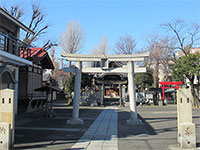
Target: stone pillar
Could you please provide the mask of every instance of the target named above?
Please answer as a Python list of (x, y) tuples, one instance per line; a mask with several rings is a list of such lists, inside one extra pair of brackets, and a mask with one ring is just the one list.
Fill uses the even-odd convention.
[[(0, 103), (0, 123), (5, 122), (9, 124), (10, 124), (10, 136), (9, 134), (10, 138), (9, 140), (10, 142), (10, 147), (14, 146), (14, 136), (15, 126), (15, 122), (14, 105), (14, 90), (10, 89), (3, 89), (5, 90), (1, 90), (1, 95), (2, 95)], [(0, 132), (2, 131), (0, 128)]]
[(78, 60), (76, 64), (75, 67), (76, 65), (75, 76), (75, 89), (74, 93), (73, 108), (73, 114), (72, 119), (67, 121), (67, 124), (83, 124), (83, 120), (79, 118), (79, 107), (80, 101), (81, 85), (81, 79), (82, 67), (82, 63), (79, 61)]
[(126, 92), (126, 86), (124, 84), (122, 87), (122, 100), (125, 101), (127, 97), (125, 96), (127, 95)]
[(104, 103), (104, 99), (105, 91), (105, 84), (103, 83), (101, 87), (101, 105), (105, 104)]
[(134, 65), (132, 61), (130, 61), (127, 63), (128, 67), (128, 87), (129, 93), (130, 109), (130, 118), (131, 119), (127, 120), (127, 124), (136, 124), (141, 123), (140, 119), (139, 121), (137, 117), (136, 102), (136, 93), (135, 89), (134, 74)]
[(12, 149), (11, 143), (10, 139), (11, 141), (11, 137), (10, 137), (11, 135), (10, 130), (11, 132), (10, 127), (10, 123), (4, 122), (0, 122), (0, 150), (8, 150)]
[(119, 97), (120, 95), (119, 101), (121, 107), (122, 105), (122, 86), (123, 85), (119, 84)]
[(190, 89), (179, 89), (177, 92), (177, 112), (178, 130), (178, 143), (180, 146), (180, 147), (185, 149), (190, 148), (196, 148), (196, 136), (195, 125), (196, 124), (192, 123), (192, 97), (193, 99)]

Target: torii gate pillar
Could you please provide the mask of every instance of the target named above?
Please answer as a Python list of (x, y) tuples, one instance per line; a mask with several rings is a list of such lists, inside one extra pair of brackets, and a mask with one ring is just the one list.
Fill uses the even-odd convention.
[(137, 116), (136, 101), (136, 92), (135, 88), (134, 75), (134, 64), (133, 64), (134, 62), (132, 61), (130, 61), (127, 63), (128, 67), (128, 85), (129, 93), (130, 109), (130, 117), (128, 121), (127, 119), (127, 124), (137, 124), (141, 122), (142, 121), (138, 120)]
[(76, 67), (75, 70), (75, 89), (74, 93), (73, 108), (73, 114), (72, 119), (68, 120), (67, 123), (68, 124), (83, 124), (83, 120), (79, 118), (79, 109), (80, 97), (81, 89), (80, 91), (81, 85), (81, 77), (82, 67), (82, 63), (81, 61), (77, 61), (75, 67)]

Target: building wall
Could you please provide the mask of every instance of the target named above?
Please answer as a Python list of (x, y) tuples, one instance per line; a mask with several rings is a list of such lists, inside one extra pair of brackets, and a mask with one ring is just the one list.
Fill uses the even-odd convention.
[[(159, 66), (159, 75), (158, 73), (159, 82), (172, 81), (172, 74), (173, 62), (169, 62), (168, 67), (168, 75), (166, 74), (163, 68), (163, 66), (161, 63)], [(168, 79), (165, 78), (168, 76)]]
[(34, 89), (39, 88), (42, 86), (42, 75), (41, 74), (37, 74), (32, 72), (28, 72), (28, 86), (27, 93), (28, 95), (32, 93), (36, 93), (34, 90)]
[(41, 68), (37, 68), (33, 66), (26, 66), (24, 67), (20, 67), (20, 72), (19, 70), (20, 75), (19, 80), (19, 97), (17, 97), (21, 100), (28, 100), (31, 96), (35, 96), (44, 95), (44, 92), (33, 91), (36, 89), (41, 87), (42, 85), (42, 70)]
[(1, 28), (2, 27), (13, 34), (13, 36), (17, 37), (19, 35), (17, 35), (19, 28), (8, 19), (0, 14), (1, 19), (0, 24)]
[(27, 96), (27, 84), (28, 82), (27, 80), (28, 76), (27, 78), (28, 74), (29, 73), (20, 71), (19, 74), (19, 89), (18, 98), (21, 99), (25, 99)]
[(161, 69), (159, 69), (159, 75), (158, 73), (159, 82), (163, 82), (164, 81), (165, 75), (164, 71)]

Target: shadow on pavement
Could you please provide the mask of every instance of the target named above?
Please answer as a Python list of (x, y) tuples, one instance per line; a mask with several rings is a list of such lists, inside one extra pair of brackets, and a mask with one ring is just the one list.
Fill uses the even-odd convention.
[[(103, 110), (103, 109), (96, 108), (98, 109), (93, 108), (83, 107), (80, 108), (80, 118), (83, 118), (84, 122), (82, 125), (72, 125), (66, 124), (66, 121), (72, 117), (72, 107), (62, 107), (58, 106), (60, 107), (55, 107), (53, 110), (53, 118), (45, 118), (42, 111), (33, 113), (24, 114), (20, 116), (16, 117), (15, 141), (15, 145), (14, 149), (25, 149), (36, 148), (34, 149), (44, 148), (50, 146), (59, 146), (66, 145), (64, 146), (66, 150), (72, 146), (84, 133)], [(63, 148), (58, 148), (61, 149)]]
[(127, 122), (128, 118), (129, 120), (130, 114), (130, 113), (126, 111), (119, 111), (118, 116), (118, 137), (121, 138), (138, 135), (144, 136), (144, 137), (148, 135), (156, 135), (160, 133), (167, 132), (175, 132), (177, 131), (177, 127), (176, 126), (172, 126), (168, 127), (164, 126), (158, 129), (154, 129), (154, 128), (151, 124), (151, 123), (155, 124), (160, 123), (164, 123), (167, 121), (175, 121), (178, 119), (175, 117), (160, 117), (144, 118), (140, 115), (138, 113), (138, 117), (142, 122), (142, 124), (128, 125)]
[(127, 120), (128, 120), (130, 116), (130, 112), (124, 111), (119, 111), (118, 114), (118, 138), (123, 138), (125, 137), (139, 135), (144, 134), (151, 135), (155, 135), (156, 133), (154, 129), (155, 128), (151, 128), (153, 127), (148, 123), (138, 114), (138, 117), (141, 121), (142, 119), (142, 124), (135, 124), (133, 125), (127, 124)]
[[(43, 148), (47, 148), (47, 146), (54, 146), (59, 145), (66, 144), (69, 142), (61, 142), (63, 143), (53, 144), (55, 143), (45, 144), (37, 144), (29, 146), (22, 146), (14, 148), (16, 150), (29, 149), (34, 149)], [(71, 148), (66, 148), (68, 149), (62, 149), (65, 150), (71, 150)], [(61, 148), (60, 150), (62, 150)]]
[(196, 143), (196, 147), (200, 148), (200, 142), (198, 143)]

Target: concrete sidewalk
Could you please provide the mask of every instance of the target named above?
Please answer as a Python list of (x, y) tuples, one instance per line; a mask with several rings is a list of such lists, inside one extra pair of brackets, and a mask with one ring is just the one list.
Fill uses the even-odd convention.
[(115, 107), (106, 107), (105, 109), (99, 116), (85, 133), (80, 139), (72, 148), (72, 149), (76, 149), (99, 150), (118, 150), (118, 140), (117, 136), (118, 122), (118, 115), (117, 108)]
[[(177, 130), (176, 107), (175, 105), (171, 106), (141, 106), (137, 107), (138, 111), (138, 115), (144, 124), (136, 125), (127, 125), (125, 120), (129, 119), (129, 107), (118, 107), (114, 106), (110, 107), (80, 107), (80, 117), (84, 119), (84, 125), (67, 125), (66, 123), (67, 119), (70, 119), (72, 111), (72, 107), (67, 106), (61, 107), (54, 107), (56, 113), (53, 119), (46, 119), (42, 117), (34, 116), (26, 121), (26, 119), (21, 118), (21, 124), (19, 120), (16, 127), (16, 140), (15, 149), (31, 149), (48, 150), (46, 149), (59, 150), (81, 150), (85, 149), (90, 150), (131, 150), (171, 150), (178, 149), (177, 144)], [(197, 144), (200, 146), (200, 109), (193, 109), (193, 121), (196, 125)]]

